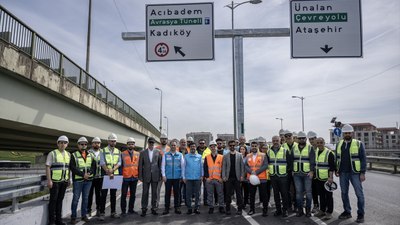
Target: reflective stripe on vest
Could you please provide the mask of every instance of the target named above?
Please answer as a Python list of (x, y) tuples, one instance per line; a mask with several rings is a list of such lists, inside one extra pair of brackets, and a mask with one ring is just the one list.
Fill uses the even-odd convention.
[(123, 168), (122, 170), (123, 178), (133, 178), (131, 177), (137, 178), (138, 176), (138, 166), (140, 153), (135, 151), (133, 151), (132, 155), (132, 159), (129, 152), (129, 150), (126, 150), (121, 153), (122, 158), (121, 159), (123, 162)]
[(206, 157), (208, 166), (209, 178), (212, 179), (221, 179), (222, 171), (222, 167), (223, 155), (217, 154), (215, 161), (215, 163), (212, 158), (212, 154), (210, 154)]
[(281, 146), (286, 149), (288, 151), (290, 152), (288, 153), (292, 153), (295, 148), (298, 147), (298, 143), (297, 142), (293, 142), (292, 147), (291, 149), (287, 143), (285, 143)]
[[(83, 173), (87, 173), (87, 171), (91, 168), (92, 160), (92, 154), (87, 153), (86, 160), (86, 162), (80, 153), (79, 154), (79, 150), (75, 152), (74, 151), (73, 156), (74, 156), (77, 169), (83, 172)], [(75, 181), (82, 181), (84, 180), (83, 177), (79, 176), (80, 175), (75, 175), (74, 178)], [(91, 173), (88, 180), (92, 180), (93, 178), (93, 173)]]
[(166, 152), (164, 158), (165, 156), (165, 175), (167, 179), (178, 179), (182, 178), (182, 169), (181, 165), (183, 157), (182, 153), (178, 152), (175, 152), (174, 156), (171, 152)]
[(100, 178), (102, 177), (101, 174), (100, 157), (100, 152), (97, 156), (97, 158), (94, 152), (94, 150), (89, 150), (90, 154), (92, 155), (92, 159), (95, 160), (96, 164), (96, 173), (94, 177), (95, 178)]
[(293, 164), (293, 170), (295, 173), (299, 172), (306, 173), (310, 172), (310, 161), (309, 154), (311, 150), (311, 148), (309, 144), (305, 144), (307, 145), (300, 151), (299, 147), (297, 144), (293, 149), (293, 157), (294, 155)]
[[(361, 164), (359, 156), (360, 141), (356, 140), (357, 139), (352, 139), (349, 151), (351, 162), (353, 172), (358, 173), (359, 173), (361, 168)], [(341, 149), (344, 142), (342, 139), (338, 144), (336, 149), (337, 155), (337, 170), (338, 172), (340, 168), (341, 158)]]
[(52, 154), (52, 159), (53, 159), (51, 167), (50, 165), (51, 174), (51, 178), (53, 182), (68, 181), (69, 179), (69, 174), (70, 172), (69, 167), (70, 157), (70, 153), (64, 150), (64, 157), (63, 154), (57, 149), (56, 149), (51, 152), (48, 154)]
[[(115, 147), (112, 156), (110, 152), (108, 146), (103, 149), (102, 154), (104, 154), (104, 158), (106, 162), (107, 168), (109, 169), (113, 169), (114, 165), (118, 164), (120, 155), (120, 151), (116, 148)], [(119, 175), (119, 170), (116, 170), (114, 173), (114, 175)]]
[(328, 160), (329, 156), (328, 155), (332, 151), (325, 147), (322, 153), (319, 154), (317, 150), (316, 155), (316, 164), (315, 168), (316, 172), (316, 177), (318, 180), (325, 181), (328, 179), (329, 171), (329, 165)]
[(276, 155), (275, 154), (273, 150), (271, 150), (268, 152), (270, 160), (269, 167), (269, 173), (270, 175), (285, 176), (287, 175), (287, 167), (286, 154), (287, 150), (281, 146)]
[[(266, 153), (257, 153), (256, 159), (254, 162), (253, 157), (253, 153), (249, 153), (247, 157), (248, 157), (247, 162), (249, 166), (252, 171), (256, 171), (261, 168), (262, 165), (266, 155), (264, 154)], [(267, 170), (264, 171), (257, 175), (260, 180), (264, 180), (268, 179)], [(248, 180), (251, 174), (247, 173), (247, 178)]]

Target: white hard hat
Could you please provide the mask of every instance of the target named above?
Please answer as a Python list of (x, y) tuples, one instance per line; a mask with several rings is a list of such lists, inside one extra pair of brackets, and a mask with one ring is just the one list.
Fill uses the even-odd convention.
[(209, 146), (213, 145), (217, 145), (215, 141), (210, 141)]
[(345, 124), (342, 128), (342, 132), (344, 133), (345, 132), (354, 132), (354, 128), (350, 125), (349, 124)]
[(194, 141), (193, 137), (189, 136), (187, 139), (187, 141), (189, 141), (194, 142)]
[(108, 140), (111, 141), (117, 141), (117, 137), (116, 134), (112, 133), (108, 136)]
[(131, 142), (135, 143), (135, 139), (131, 137), (130, 136), (127, 140), (126, 144), (127, 142), (127, 144)]
[(297, 137), (300, 138), (307, 138), (307, 134), (306, 136), (305, 132), (302, 131), (298, 132), (298, 133)]
[(307, 135), (307, 136), (309, 139), (312, 138), (316, 138), (317, 137), (317, 133), (313, 131), (309, 131)]
[(167, 135), (164, 133), (162, 133), (160, 137), (160, 139), (168, 139)]
[(257, 175), (252, 174), (251, 176), (250, 174), (249, 180), (252, 185), (258, 185), (260, 184), (260, 180)]
[(325, 189), (329, 192), (332, 192), (336, 190), (337, 188), (337, 183), (333, 181), (331, 184), (327, 181), (326, 181), (324, 185)]
[(92, 143), (98, 142), (96, 143), (101, 143), (101, 139), (99, 137), (95, 137), (92, 139)]
[(293, 132), (293, 137), (298, 137), (298, 134), (295, 132)]
[(292, 134), (292, 132), (288, 130), (284, 130), (284, 135), (288, 134)]
[(80, 137), (77, 142), (78, 143), (84, 142), (88, 143), (88, 139), (87, 141), (86, 137)]
[(58, 142), (63, 141), (68, 143), (69, 141), (67, 136), (63, 135), (59, 137), (57, 141)]
[(279, 131), (279, 135), (284, 135), (285, 134), (285, 130), (281, 129)]

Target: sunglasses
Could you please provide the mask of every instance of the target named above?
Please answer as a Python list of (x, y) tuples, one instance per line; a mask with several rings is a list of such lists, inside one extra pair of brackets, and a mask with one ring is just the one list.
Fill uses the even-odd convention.
[(302, 137), (297, 139), (301, 140), (305, 140), (307, 138)]
[(67, 144), (69, 142), (60, 141), (57, 143), (62, 144)]
[(292, 135), (283, 135), (286, 137), (292, 137)]
[(324, 142), (315, 142), (318, 144), (324, 144)]
[(87, 146), (87, 144), (83, 143), (79, 145), (83, 146)]
[(229, 145), (229, 147), (235, 147), (235, 145)]

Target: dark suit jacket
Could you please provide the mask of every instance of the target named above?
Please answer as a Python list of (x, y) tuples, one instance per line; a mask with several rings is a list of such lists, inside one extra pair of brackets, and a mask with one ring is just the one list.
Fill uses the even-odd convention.
[(153, 151), (153, 158), (151, 163), (150, 164), (149, 154), (149, 150), (147, 149), (143, 151), (140, 152), (138, 171), (139, 173), (139, 179), (143, 182), (157, 182), (161, 180), (161, 175), (162, 177), (161, 171), (162, 155), (161, 155), (159, 150), (154, 148)]
[[(245, 175), (244, 166), (242, 154), (238, 152), (235, 152), (235, 172), (237, 180), (241, 181), (240, 180), (241, 177), (246, 178), (244, 177)], [(223, 156), (222, 179), (227, 180), (229, 177), (231, 164), (230, 157), (230, 153), (228, 153)]]

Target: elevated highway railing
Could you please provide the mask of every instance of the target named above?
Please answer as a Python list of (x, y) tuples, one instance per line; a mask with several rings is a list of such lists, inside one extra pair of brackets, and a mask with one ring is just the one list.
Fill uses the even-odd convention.
[(400, 158), (387, 157), (373, 156), (367, 156), (367, 163), (369, 163), (369, 169), (375, 169), (373, 166), (373, 164), (377, 164), (393, 166), (394, 171), (392, 172), (394, 173), (398, 173), (398, 171), (397, 167), (400, 166)]
[(75, 84), (75, 85), (89, 93), (136, 122), (157, 136), (160, 134), (158, 129), (156, 128), (148, 121), (130, 106), (83, 69), (29, 27), (0, 5), (0, 39), (10, 44), (25, 54), (56, 73), (66, 78)]

